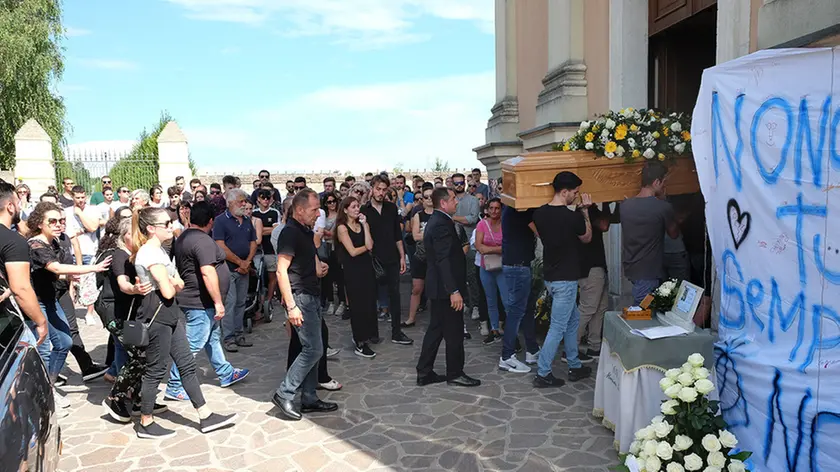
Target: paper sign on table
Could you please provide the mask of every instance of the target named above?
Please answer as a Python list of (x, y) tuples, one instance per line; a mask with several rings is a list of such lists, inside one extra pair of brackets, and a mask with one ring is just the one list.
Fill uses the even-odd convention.
[(684, 335), (688, 333), (688, 331), (678, 326), (659, 326), (643, 329), (632, 329), (631, 333), (651, 340)]

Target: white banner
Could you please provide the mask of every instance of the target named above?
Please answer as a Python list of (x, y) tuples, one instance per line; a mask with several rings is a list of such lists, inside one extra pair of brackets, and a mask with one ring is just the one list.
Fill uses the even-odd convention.
[(724, 416), (738, 436), (742, 448), (753, 451), (753, 471), (840, 471), (840, 258), (840, 55), (836, 49), (763, 50), (705, 71), (693, 117), (692, 130), (694, 155), (702, 190), (707, 202), (706, 213), (711, 243), (721, 287), (720, 338), (716, 348), (716, 370)]

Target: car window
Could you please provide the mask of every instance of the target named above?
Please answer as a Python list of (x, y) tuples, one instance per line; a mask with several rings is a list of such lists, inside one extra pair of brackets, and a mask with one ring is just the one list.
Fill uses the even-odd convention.
[(16, 307), (8, 300), (0, 302), (0, 370), (5, 365), (9, 357), (15, 348), (19, 335), (19, 331), (23, 325), (23, 322), (17, 313)]

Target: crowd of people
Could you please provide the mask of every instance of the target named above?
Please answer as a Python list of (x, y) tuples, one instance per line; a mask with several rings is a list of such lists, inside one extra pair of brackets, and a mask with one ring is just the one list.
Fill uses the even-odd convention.
[[(688, 280), (705, 261), (690, 257), (673, 257), (679, 244), (687, 255), (680, 230), (687, 213), (678, 218), (664, 197), (666, 169), (660, 162), (648, 162), (642, 173), (642, 193), (620, 204), (620, 213), (593, 205), (589, 196), (579, 192), (582, 181), (572, 172), (560, 172), (553, 181), (554, 199), (538, 209), (519, 211), (504, 205), (476, 169), (426, 181), (422, 177), (368, 173), (363, 179), (326, 177), (321, 193), (312, 190), (303, 176), (286, 182), (282, 192), (271, 183), (269, 171), (261, 171), (249, 195), (233, 175), (206, 186), (198, 179), (177, 178), (173, 186), (132, 190), (103, 175), (101, 191), (91, 194), (65, 177), (61, 192), (50, 191), (33, 200), (27, 186), (0, 183), (0, 271), (4, 283), (3, 304), (11, 294), (39, 342), (39, 350), (54, 388), (57, 410), (65, 413), (69, 402), (59, 389), (67, 379), (62, 374), (68, 352), (77, 359), (84, 382), (103, 377), (113, 385), (103, 405), (110, 417), (127, 424), (136, 415), (135, 432), (141, 438), (161, 438), (176, 434), (153, 420), (168, 407), (157, 402), (158, 384), (170, 373), (163, 397), (173, 401), (190, 401), (197, 411), (200, 431), (210, 432), (236, 423), (236, 415), (213, 412), (205, 403), (193, 356), (203, 349), (223, 388), (248, 378), (249, 369), (232, 367), (225, 354), (253, 346), (243, 327), (284, 311), (290, 340), (286, 376), (271, 399), (287, 418), (298, 421), (303, 414), (336, 410), (339, 405), (319, 399), (316, 390), (339, 391), (343, 384), (329, 376), (327, 360), (341, 349), (330, 346), (327, 315), (349, 321), (356, 356), (372, 359), (385, 334), (396, 345), (412, 345), (418, 316), (428, 309), (429, 319), (417, 365), (417, 385), (442, 382), (471, 388), (481, 383), (464, 372), (464, 340), (471, 339), (470, 326), (477, 328), (485, 345), (501, 343), (498, 369), (525, 375), (536, 365), (535, 387), (559, 387), (566, 382), (553, 376), (552, 365), (562, 341), (570, 382), (587, 378), (592, 370), (586, 365), (599, 356), (603, 315), (607, 309), (608, 281), (603, 235), (612, 223), (622, 221), (624, 273), (631, 279), (637, 302), (675, 271)], [(532, 265), (538, 240), (543, 244), (543, 280), (552, 302), (550, 326), (540, 349), (535, 331)], [(86, 323), (101, 323), (110, 333), (107, 357), (100, 365), (87, 353), (76, 321), (76, 305), (86, 307)], [(401, 311), (400, 280), (411, 277), (411, 293), (407, 317)], [(438, 346), (446, 341), (446, 375), (438, 375), (433, 369)], [(524, 359), (518, 360), (520, 330), (524, 336)], [(380, 322), (391, 329), (380, 335)]]

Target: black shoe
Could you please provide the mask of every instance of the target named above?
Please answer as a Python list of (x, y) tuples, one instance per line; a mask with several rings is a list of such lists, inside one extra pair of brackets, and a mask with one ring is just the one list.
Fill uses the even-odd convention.
[(372, 358), (376, 356), (376, 353), (370, 348), (368, 344), (357, 344), (355, 348), (355, 354), (361, 357), (368, 358)]
[[(168, 411), (169, 409), (167, 405), (155, 403), (153, 410), (153, 414), (157, 415)], [(135, 404), (132, 406), (131, 415), (134, 416), (141, 416), (141, 408), (139, 404)]]
[(400, 332), (392, 336), (391, 342), (396, 344), (405, 345), (410, 345), (414, 343), (413, 339), (406, 336), (403, 332)]
[(106, 398), (102, 403), (102, 405), (105, 409), (108, 415), (116, 421), (123, 423), (128, 423), (132, 420), (128, 410), (122, 401)]
[(561, 387), (566, 384), (564, 380), (555, 378), (552, 373), (547, 374), (549, 375), (544, 376), (536, 375), (533, 381), (533, 386), (536, 388)]
[(345, 310), (341, 316), (341, 319), (344, 320), (349, 320), (351, 319), (351, 315), (349, 307), (345, 309)]
[(424, 304), (422, 304), (418, 306), (418, 310), (417, 311), (418, 313), (423, 312), (427, 310), (427, 306)]
[(424, 386), (432, 384), (445, 382), (446, 378), (432, 371), (432, 372), (424, 376), (418, 375), (417, 380), (417, 386)]
[(499, 331), (491, 331), (483, 341), (483, 344), (487, 345), (492, 344), (502, 339), (502, 336), (497, 332)]
[(285, 400), (275, 393), (272, 398), (272, 403), (277, 406), (281, 413), (289, 419), (295, 421), (299, 421), (302, 417), (301, 413), (296, 406), (292, 400)]
[(378, 336), (369, 339), (369, 343), (374, 344), (379, 344), (382, 342), (382, 338)]
[(481, 385), (481, 381), (470, 377), (465, 374), (461, 374), (460, 376), (450, 379), (447, 382), (448, 385), (456, 386), (469, 387), (475, 387)]
[(161, 426), (157, 422), (153, 422), (145, 426), (144, 426), (139, 422), (137, 422), (134, 427), (137, 437), (144, 439), (162, 439), (172, 437), (176, 435), (176, 431), (167, 429)]
[(214, 431), (233, 425), (239, 416), (236, 414), (223, 415), (216, 413), (211, 413), (208, 417), (200, 420), (200, 431), (205, 434)]
[(416, 322), (406, 323), (408, 322), (403, 322), (399, 325), (403, 328), (408, 328), (413, 327), (415, 326)]
[(65, 385), (68, 379), (65, 375), (59, 374), (58, 375), (57, 379), (54, 383), (55, 388), (56, 387), (60, 387)]
[(314, 413), (329, 412), (336, 411), (338, 407), (337, 403), (330, 402), (326, 402), (322, 400), (319, 400), (313, 404), (309, 405), (302, 405), (301, 413)]
[(600, 357), (600, 350), (597, 350), (589, 349), (586, 351), (586, 355), (592, 358), (597, 359)]
[(470, 340), (472, 337), (470, 333), (466, 331), (463, 334), (464, 339), (466, 340)]
[(82, 377), (84, 382), (87, 382), (103, 376), (107, 371), (109, 367), (101, 365), (95, 364), (91, 364), (86, 370), (82, 372)]
[[(579, 352), (578, 354), (578, 358), (581, 363), (586, 364), (594, 362), (595, 359), (586, 353), (584, 352)], [(561, 361), (565, 363), (569, 363), (568, 362), (565, 352), (564, 351), (561, 355)]]
[(591, 368), (586, 366), (582, 366), (579, 368), (569, 369), (568, 377), (569, 381), (576, 381), (584, 379), (589, 377), (591, 373)]

